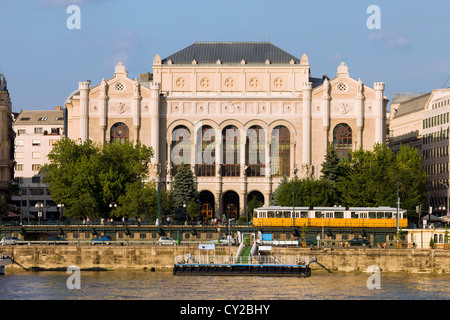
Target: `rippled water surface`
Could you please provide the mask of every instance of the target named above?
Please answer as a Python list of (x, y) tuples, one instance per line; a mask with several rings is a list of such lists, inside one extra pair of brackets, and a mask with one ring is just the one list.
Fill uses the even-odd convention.
[(380, 289), (368, 289), (367, 282), (370, 274), (338, 273), (331, 274), (317, 273), (308, 278), (292, 277), (190, 276), (174, 276), (169, 272), (131, 271), (109, 271), (103, 272), (81, 271), (81, 289), (68, 289), (67, 282), (70, 275), (64, 272), (45, 272), (9, 272), (0, 278), (0, 300), (18, 299), (69, 300), (89, 299), (94, 300), (212, 300), (220, 299), (241, 300), (324, 300), (374, 300), (392, 300), (396, 299), (409, 300), (431, 300), (450, 299), (450, 275), (400, 274), (381, 274)]

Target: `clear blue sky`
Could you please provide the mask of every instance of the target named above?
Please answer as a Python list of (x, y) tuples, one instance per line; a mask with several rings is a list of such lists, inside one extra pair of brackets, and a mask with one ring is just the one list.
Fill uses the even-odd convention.
[[(27, 110), (50, 109), (63, 104), (69, 94), (77, 89), (79, 81), (91, 80), (96, 85), (101, 79), (113, 76), (114, 67), (119, 60), (125, 64), (132, 78), (151, 70), (153, 58), (157, 53), (163, 58), (194, 43), (197, 35), (197, 41), (269, 41), (284, 50), (298, 57), (305, 53), (309, 56), (313, 76), (320, 77), (324, 74), (334, 78), (339, 62), (345, 61), (353, 78), (359, 78), (371, 87), (375, 81), (386, 82), (386, 96), (391, 100), (395, 92), (427, 92), (443, 86), (450, 74), (450, 0), (411, 1), (357, 0), (280, 0), (276, 1), (258, 0), (191, 0), (154, 1), (150, 0), (0, 0), (0, 71), (6, 75), (14, 111)], [(67, 7), (74, 4), (81, 8), (81, 30), (69, 30), (65, 24), (70, 15), (66, 13)], [(378, 5), (381, 10), (381, 30), (369, 30), (365, 23), (370, 16), (366, 11), (369, 5)]]

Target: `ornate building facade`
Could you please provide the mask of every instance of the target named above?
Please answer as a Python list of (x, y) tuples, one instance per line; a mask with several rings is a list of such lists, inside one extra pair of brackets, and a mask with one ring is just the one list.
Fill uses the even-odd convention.
[(0, 73), (0, 196), (6, 196), (5, 200), (9, 200), (9, 197), (11, 189), (11, 181), (13, 177), (13, 161), (14, 157), (13, 150), (14, 133), (12, 129), (12, 106), (11, 101), (7, 87), (7, 83), (4, 75)]
[(87, 82), (80, 82), (78, 88), (66, 99), (68, 138), (90, 140), (105, 143), (115, 140), (139, 141), (153, 148), (155, 156), (152, 160), (152, 178), (170, 188), (178, 167), (181, 163), (192, 165), (202, 205), (202, 215), (218, 217), (228, 213), (231, 217), (246, 216), (246, 203), (254, 197), (267, 205), (282, 176), (319, 177), (327, 146), (332, 143), (341, 157), (358, 148), (371, 149), (375, 143), (385, 143), (386, 107), (388, 101), (384, 96), (384, 83), (377, 82), (371, 87), (350, 77), (348, 68), (343, 62), (338, 66), (336, 77), (313, 78), (308, 58), (305, 53), (300, 59), (267, 42), (248, 43), (198, 42), (164, 59), (156, 55), (153, 62), (153, 73), (142, 74), (140, 79), (130, 79), (122, 62), (116, 66), (114, 76), (94, 86)]

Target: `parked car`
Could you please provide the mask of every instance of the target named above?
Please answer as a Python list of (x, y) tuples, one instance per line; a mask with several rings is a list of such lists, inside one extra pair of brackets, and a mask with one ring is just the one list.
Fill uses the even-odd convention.
[(47, 239), (46, 240), (48, 245), (52, 244), (56, 245), (60, 244), (67, 245), (70, 243), (67, 240), (61, 237), (57, 236), (53, 236)]
[(20, 239), (16, 237), (5, 237), (0, 241), (1, 245), (16, 245), (26, 244), (31, 245), (31, 243)]
[(222, 244), (226, 245), (230, 244), (232, 245), (236, 245), (236, 242), (234, 238), (230, 237), (221, 237), (215, 240), (211, 241), (211, 243), (218, 244)]
[(103, 244), (110, 245), (111, 237), (106, 235), (100, 235), (102, 236), (98, 236), (90, 241), (92, 245), (99, 244)]
[(368, 240), (361, 238), (354, 238), (350, 240), (349, 239), (348, 244), (351, 246), (370, 246), (371, 244)]
[(177, 243), (177, 241), (170, 237), (166, 236), (162, 237), (160, 237), (157, 242), (159, 246), (166, 245), (176, 245)]

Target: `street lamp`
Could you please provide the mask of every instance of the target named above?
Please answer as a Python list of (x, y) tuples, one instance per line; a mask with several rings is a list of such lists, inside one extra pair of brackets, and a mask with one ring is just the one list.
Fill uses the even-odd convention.
[(42, 215), (41, 208), (43, 208), (43, 203), (41, 202), (37, 202), (35, 206), (37, 209), (38, 207), (38, 222), (40, 225), (40, 218)]
[(59, 208), (60, 218), (61, 224), (62, 222), (62, 211), (64, 207), (64, 204), (62, 203), (58, 203), (60, 204), (57, 204), (58, 209)]
[(188, 223), (188, 216), (187, 212), (186, 205), (187, 204), (183, 203), (183, 210), (186, 216), (186, 220), (185, 225), (189, 224)]

